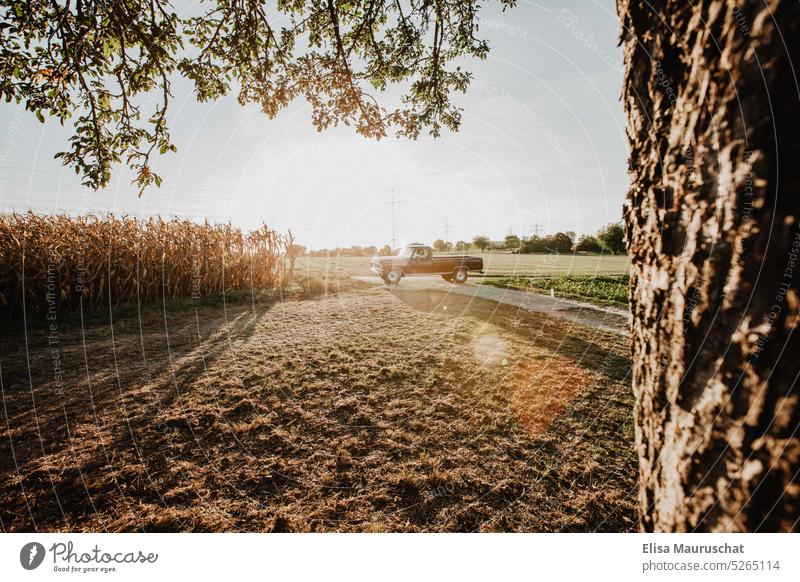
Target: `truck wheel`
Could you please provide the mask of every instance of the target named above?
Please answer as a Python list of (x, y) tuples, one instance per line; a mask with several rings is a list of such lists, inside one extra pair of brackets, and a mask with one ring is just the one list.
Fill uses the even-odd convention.
[(393, 269), (389, 271), (386, 277), (387, 283), (390, 285), (395, 285), (399, 283), (403, 275), (399, 269)]
[(462, 267), (454, 271), (453, 277), (453, 281), (457, 284), (462, 284), (466, 282), (468, 278), (468, 269)]
[(450, 282), (452, 283), (454, 280), (454, 275), (452, 274), (442, 274), (441, 276), (445, 281)]

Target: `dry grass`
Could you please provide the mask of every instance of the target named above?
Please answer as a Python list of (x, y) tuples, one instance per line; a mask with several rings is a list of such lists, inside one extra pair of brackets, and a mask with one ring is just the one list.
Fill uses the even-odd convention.
[(5, 337), (0, 354), (6, 426), (0, 442), (0, 519), (3, 530), (136, 531), (625, 531), (635, 525), (635, 465), (625, 343), (619, 338), (496, 304), (457, 296), (370, 288), (353, 290), (319, 299), (250, 306), (208, 307), (125, 318), (109, 323), (61, 331), (56, 346), (62, 371), (60, 380), (54, 376), (53, 345), (43, 332), (31, 335), (28, 343)]
[(125, 216), (79, 217), (37, 215), (30, 212), (24, 214), (0, 214), (0, 314), (20, 316), (24, 308), (36, 312), (74, 310), (186, 297), (205, 297), (238, 289), (270, 290), (280, 288), (292, 278), (294, 262), (291, 252), (291, 236), (286, 237), (266, 227), (246, 233), (229, 225), (214, 225), (156, 218), (141, 220)]

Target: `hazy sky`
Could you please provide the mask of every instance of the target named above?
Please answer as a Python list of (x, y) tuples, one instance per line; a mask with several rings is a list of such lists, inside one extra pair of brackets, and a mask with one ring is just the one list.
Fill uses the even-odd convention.
[(477, 233), (500, 239), (510, 230), (526, 236), (537, 223), (541, 233), (570, 230), (585, 234), (619, 218), (627, 184), (627, 151), (621, 102), (622, 57), (617, 42), (619, 27), (613, 0), (520, 0), (516, 8), (504, 13), (488, 1), (481, 13), (481, 33), (490, 40), (491, 53), (485, 61), (469, 61), (475, 79), (467, 94), (455, 97), (464, 110), (461, 131), (413, 141), (391, 138), (375, 142), (356, 135), (351, 128), (339, 127), (318, 134), (311, 125), (309, 105), (299, 100), (271, 121), (255, 107), (240, 107), (233, 94), (216, 103), (196, 103), (188, 82), (174, 82), (170, 125), (178, 153), (160, 157), (153, 166), (165, 178), (161, 189), (151, 188), (139, 199), (127, 168), (118, 167), (109, 188), (95, 192), (83, 187), (74, 172), (53, 159), (54, 153), (66, 149), (71, 129), (50, 121), (42, 125), (21, 106), (3, 103), (0, 108), (0, 205), (3, 210), (80, 213), (104, 211), (142, 215), (156, 214), (231, 222), (246, 227), (262, 222), (281, 230), (292, 229), (298, 242), (315, 248), (389, 243), (392, 237), (391, 195), (401, 201), (395, 206), (398, 243), (442, 238), (470, 240)]

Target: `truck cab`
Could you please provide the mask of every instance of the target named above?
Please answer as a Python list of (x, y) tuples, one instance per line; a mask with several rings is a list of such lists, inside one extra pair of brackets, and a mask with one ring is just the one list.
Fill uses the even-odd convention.
[(433, 250), (431, 247), (419, 245), (408, 245), (401, 251), (400, 256), (408, 256), (413, 261), (421, 262), (428, 261), (432, 261), (433, 257)]
[(415, 271), (417, 274), (428, 273), (432, 273), (434, 264), (433, 258), (433, 251), (432, 247), (421, 245), (408, 245), (400, 252), (399, 256), (408, 258), (411, 269), (406, 269)]

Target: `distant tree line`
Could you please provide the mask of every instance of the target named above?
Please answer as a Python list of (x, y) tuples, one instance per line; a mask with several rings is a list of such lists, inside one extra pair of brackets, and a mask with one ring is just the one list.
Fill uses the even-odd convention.
[(393, 254), (393, 250), (389, 245), (385, 245), (381, 248), (374, 246), (369, 246), (365, 247), (359, 246), (326, 248), (315, 250), (308, 250), (305, 246), (299, 245), (294, 245), (294, 252), (295, 256), (305, 255), (319, 257), (335, 256), (358, 257), (362, 257), (366, 256), (371, 257), (376, 255), (387, 256)]
[(599, 229), (595, 235), (583, 235), (577, 238), (576, 233), (569, 231), (542, 236), (534, 235), (529, 237), (521, 238), (514, 234), (508, 234), (503, 241), (493, 241), (485, 236), (474, 236), (471, 246), (481, 251), (497, 249), (509, 250), (516, 253), (569, 253), (576, 252), (621, 254), (626, 252), (622, 222), (609, 224)]
[[(431, 245), (436, 252), (464, 252), (474, 249), (482, 253), (488, 250), (506, 250), (515, 253), (561, 253), (566, 254), (574, 252), (619, 254), (626, 253), (622, 223), (611, 223), (598, 230), (595, 235), (584, 235), (577, 237), (575, 232), (569, 231), (542, 236), (537, 235), (521, 238), (514, 234), (509, 234), (501, 241), (493, 241), (487, 236), (481, 235), (475, 236), (471, 242), (460, 240), (454, 243), (439, 239), (435, 240)], [(313, 256), (350, 256), (355, 257), (380, 255), (387, 256), (397, 253), (388, 244), (380, 248), (373, 246), (364, 247), (356, 246), (314, 250), (308, 251), (303, 245), (294, 245), (294, 256), (308, 255)]]

